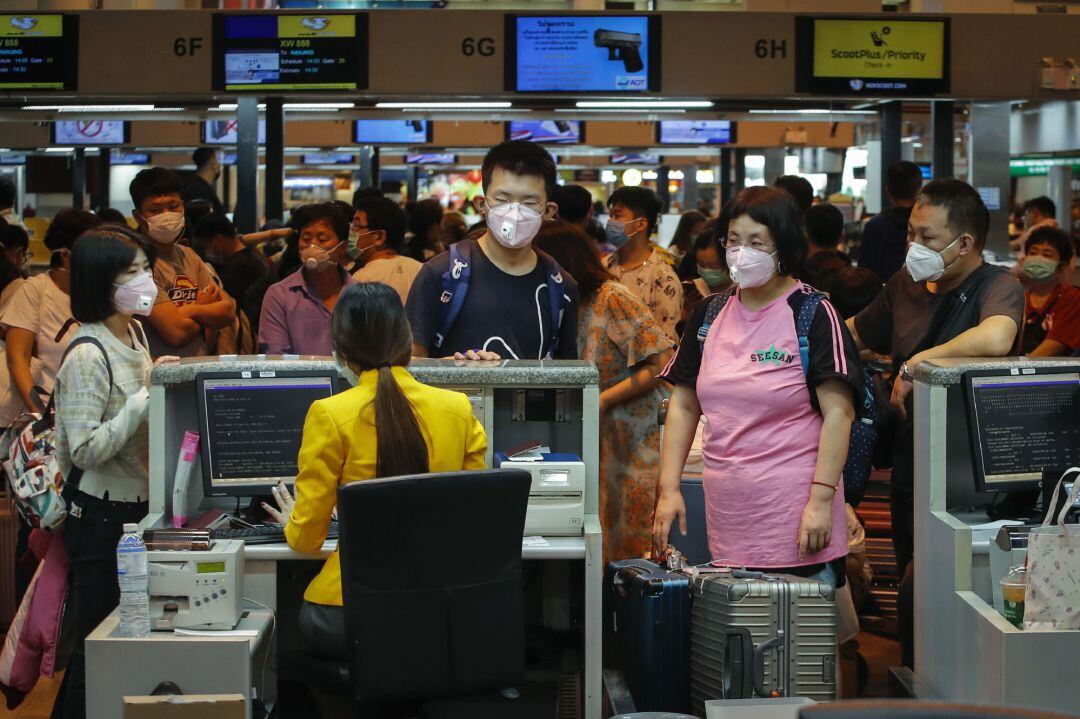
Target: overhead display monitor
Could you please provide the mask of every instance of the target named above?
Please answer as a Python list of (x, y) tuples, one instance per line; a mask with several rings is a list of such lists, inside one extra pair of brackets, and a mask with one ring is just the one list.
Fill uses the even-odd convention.
[(55, 121), (52, 125), (52, 141), (54, 145), (100, 146), (105, 145), (121, 145), (130, 142), (130, 133), (129, 123), (125, 121), (97, 120), (73, 120), (71, 121)]
[(355, 121), (354, 132), (354, 141), (359, 144), (424, 144), (431, 141), (431, 123), (426, 120), (399, 120), (369, 119)]
[(124, 152), (120, 150), (112, 150), (110, 164), (119, 165), (147, 165), (150, 161), (150, 157), (149, 153), (142, 152), (138, 153), (132, 152)]
[(355, 164), (356, 158), (355, 154), (344, 152), (320, 152), (316, 153), (306, 153), (302, 155), (302, 164), (309, 165), (346, 165)]
[(796, 91), (820, 94), (857, 96), (890, 95), (930, 95), (948, 92), (950, 87), (950, 26), (948, 18), (907, 19), (899, 20), (884, 17), (873, 19), (799, 16), (796, 21), (797, 70)]
[(619, 165), (623, 164), (636, 165), (642, 164), (647, 165), (655, 165), (660, 163), (660, 157), (658, 154), (650, 153), (626, 153), (622, 154), (613, 154), (610, 159), (611, 164)]
[[(218, 120), (203, 121), (203, 143), (214, 145), (236, 145), (238, 141), (238, 120), (234, 118)], [(266, 132), (265, 119), (259, 119), (257, 127), (259, 145), (265, 144)]]
[(74, 15), (46, 14), (1, 14), (0, 19), (0, 90), (77, 90), (78, 26), (78, 17)]
[(457, 163), (457, 156), (450, 153), (416, 153), (406, 155), (406, 164), (415, 165), (452, 165)]
[(729, 144), (735, 141), (736, 133), (736, 125), (733, 121), (721, 120), (707, 120), (685, 121), (660, 121), (657, 125), (657, 141), (662, 144), (703, 145), (714, 144)]
[(507, 126), (508, 137), (512, 140), (527, 140), (538, 143), (569, 144), (581, 144), (583, 137), (583, 122), (575, 120), (547, 120), (543, 121), (510, 121)]
[(242, 15), (217, 14), (214, 18), (214, 89), (234, 92), (276, 90), (303, 91), (332, 91), (365, 89), (367, 84), (367, 16), (362, 14), (280, 14), (251, 13)]
[(507, 15), (506, 20), (506, 90), (520, 92), (591, 92), (606, 93), (660, 91), (660, 17), (652, 15), (605, 15)]

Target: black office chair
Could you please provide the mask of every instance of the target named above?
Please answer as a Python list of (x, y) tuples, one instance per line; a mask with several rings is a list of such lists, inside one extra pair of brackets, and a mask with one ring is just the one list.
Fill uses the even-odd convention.
[(1067, 719), (1069, 715), (1028, 709), (980, 705), (973, 705), (934, 701), (900, 700), (860, 700), (835, 702), (800, 709), (799, 719)]
[[(475, 701), (488, 711), (468, 711), (468, 716), (508, 716), (514, 714), (509, 698), (492, 702), (491, 695), (523, 681), (525, 642), (521, 547), (531, 476), (524, 470), (494, 470), (411, 476), (355, 482), (338, 489), (343, 601), (351, 660), (333, 661), (302, 653), (283, 659), (280, 675), (326, 691), (345, 692), (368, 711), (378, 713), (380, 707), (413, 707), (430, 699), (444, 699), (431, 705), (439, 708), (455, 703)], [(434, 713), (420, 706), (420, 716)]]

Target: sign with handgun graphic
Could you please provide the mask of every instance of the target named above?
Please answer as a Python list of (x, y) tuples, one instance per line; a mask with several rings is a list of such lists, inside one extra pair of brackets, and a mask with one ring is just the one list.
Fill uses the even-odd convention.
[(507, 79), (508, 89), (520, 92), (645, 92), (659, 90), (659, 16), (601, 16), (511, 16), (507, 17), (508, 56)]

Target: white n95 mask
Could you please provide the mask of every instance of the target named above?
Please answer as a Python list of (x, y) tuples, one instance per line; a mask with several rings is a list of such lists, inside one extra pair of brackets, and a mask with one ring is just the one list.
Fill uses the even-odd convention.
[(114, 304), (116, 311), (122, 314), (150, 316), (158, 291), (156, 284), (150, 272), (143, 272), (121, 284), (116, 285), (116, 289), (114, 293)]
[(905, 264), (914, 282), (921, 282), (925, 281), (934, 282), (940, 279), (947, 267), (944, 262), (943, 253), (959, 241), (959, 236), (940, 252), (936, 251), (918, 243), (910, 243), (905, 260)]

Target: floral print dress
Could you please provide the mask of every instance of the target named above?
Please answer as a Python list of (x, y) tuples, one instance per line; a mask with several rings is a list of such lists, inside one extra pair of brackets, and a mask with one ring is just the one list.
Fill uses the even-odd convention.
[[(658, 480), (660, 453), (660, 429), (657, 423), (657, 412), (663, 392), (657, 388), (607, 410), (600, 420), (600, 518), (603, 531), (604, 562), (644, 556), (651, 546), (652, 517)], [(579, 358), (596, 363), (601, 392), (627, 378), (634, 367), (651, 356), (672, 348), (673, 343), (656, 321), (645, 304), (620, 283), (610, 281), (603, 284), (589, 304), (582, 305), (578, 329)]]

